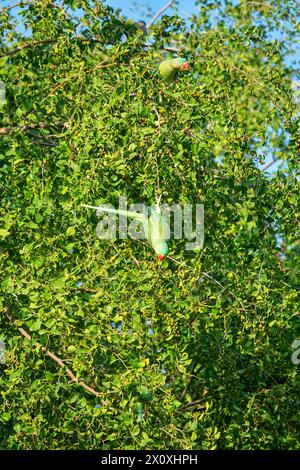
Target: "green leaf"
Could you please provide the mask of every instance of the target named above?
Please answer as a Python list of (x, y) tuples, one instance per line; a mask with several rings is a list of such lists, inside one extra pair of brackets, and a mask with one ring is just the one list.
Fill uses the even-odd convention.
[(0, 237), (4, 238), (10, 234), (10, 232), (8, 230), (4, 229), (0, 229)]

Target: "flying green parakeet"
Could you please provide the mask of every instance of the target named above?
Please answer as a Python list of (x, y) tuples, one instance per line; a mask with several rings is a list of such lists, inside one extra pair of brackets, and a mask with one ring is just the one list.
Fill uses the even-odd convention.
[(159, 64), (159, 72), (165, 81), (165, 82), (169, 84), (173, 82), (178, 71), (179, 70), (183, 70), (191, 68), (189, 63), (186, 59), (182, 58), (174, 58), (176, 59), (171, 59), (165, 60)]
[(163, 260), (168, 253), (168, 245), (166, 240), (169, 238), (170, 232), (170, 227), (166, 218), (162, 212), (158, 202), (154, 208), (148, 208), (148, 213), (145, 215), (141, 213), (123, 210), (117, 209), (119, 210), (99, 206), (99, 207), (83, 204), (80, 206), (94, 209), (99, 211), (122, 215), (136, 220), (142, 223), (145, 235), (149, 243), (153, 248), (155, 252), (158, 256), (159, 260)]

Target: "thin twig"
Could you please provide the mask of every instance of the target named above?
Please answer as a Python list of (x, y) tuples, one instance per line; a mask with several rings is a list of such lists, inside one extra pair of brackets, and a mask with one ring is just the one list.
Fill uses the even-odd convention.
[[(174, 52), (178, 53), (184, 50), (186, 50), (186, 48), (180, 48), (170, 47), (166, 46), (168, 47), (163, 47), (159, 50), (162, 50), (170, 52)], [(145, 44), (144, 47), (149, 47), (147, 48), (153, 47), (153, 44)]]
[[(0, 57), (5, 57), (13, 55), (23, 50), (32, 46), (36, 46), (46, 44), (56, 43), (58, 41), (56, 40), (48, 39), (46, 40), (42, 40), (26, 43), (18, 47), (11, 50), (5, 51), (7, 52), (1, 51), (0, 53)], [(77, 40), (83, 40), (81, 41), (86, 42), (92, 43), (94, 42), (103, 44), (103, 41), (98, 40), (94, 38), (85, 38), (78, 36), (77, 36), (73, 38)], [(183, 48), (169, 47), (167, 46), (160, 49), (165, 51), (178, 53), (187, 49)], [(153, 45), (151, 44), (145, 44), (145, 47), (153, 47)]]
[(272, 100), (273, 105), (281, 112), (283, 112), (280, 106), (276, 104), (275, 99), (269, 91), (265, 86), (265, 85), (260, 82), (252, 75), (241, 69), (237, 67), (232, 64), (230, 64), (233, 69), (243, 74), (252, 80), (258, 85), (262, 88), (266, 90)]
[(53, 2), (49, 2), (49, 4), (56, 8), (58, 8), (64, 12), (67, 17), (68, 15), (63, 6), (56, 4)]
[(41, 45), (46, 44), (55, 43), (56, 41), (57, 40), (48, 39), (47, 40), (43, 40), (35, 41), (23, 44), (16, 48), (12, 50), (8, 51), (4, 53), (3, 51), (1, 52), (0, 57), (4, 57), (13, 55), (31, 46)]
[[(3, 53), (3, 50), (0, 56), (0, 57), (4, 57), (16, 54), (26, 48), (28, 48), (31, 46), (41, 45), (45, 44), (58, 43), (57, 39), (47, 39), (43, 40), (40, 40), (26, 43), (14, 49), (6, 51), (8, 52)], [(103, 41), (98, 40), (94, 38), (87, 38), (79, 36), (77, 36), (72, 39), (81, 40), (85, 42), (93, 43), (94, 42), (103, 44)]]
[(192, 367), (191, 372), (191, 376), (187, 383), (182, 391), (179, 396), (179, 400), (182, 401), (188, 391), (190, 385), (194, 378), (196, 378), (195, 374), (194, 376), (195, 369), (197, 365), (197, 361), (195, 361), (194, 365)]
[(182, 50), (187, 50), (184, 48), (180, 48), (170, 47), (166, 46), (168, 47), (163, 47), (163, 51), (164, 50), (168, 52), (174, 52), (178, 53), (184, 51)]
[(6, 7), (0, 11), (0, 14), (4, 13), (4, 12), (9, 10), (18, 6), (25, 6), (26, 4), (30, 4), (31, 2), (31, 0), (30, 0), (23, 2), (21, 1), (14, 4), (10, 6)]
[(0, 128), (0, 135), (4, 135), (8, 134), (12, 131), (15, 130), (19, 130), (23, 132), (27, 132), (33, 129), (39, 128), (44, 129), (47, 127), (54, 126), (62, 128), (64, 127), (68, 127), (68, 124), (57, 121), (53, 124), (48, 124), (48, 125), (43, 122), (37, 123), (38, 124), (33, 124), (23, 125), (13, 124), (12, 123), (10, 127), (4, 127)]
[[(0, 11), (0, 14), (4, 13), (4, 12), (16, 7), (20, 6), (22, 7), (31, 3), (32, 3), (32, 0), (28, 0), (26, 1), (21, 1), (14, 4), (10, 6), (6, 7)], [(49, 2), (48, 6), (49, 5), (52, 5), (53, 7), (61, 9), (67, 16), (67, 14), (65, 10), (64, 10), (63, 6), (58, 5), (53, 2)]]
[[(262, 2), (254, 1), (248, 1), (248, 5), (259, 5), (264, 6), (273, 10), (276, 10), (276, 8), (272, 5)], [(294, 16), (292, 15), (288, 12), (284, 12), (291, 20), (291, 21), (295, 23), (296, 26), (300, 25), (299, 24)]]
[(0, 135), (5, 135), (9, 133), (12, 129), (13, 128), (6, 127), (2, 127), (4, 128), (0, 128)]
[(13, 124), (11, 127), (6, 127), (0, 128), (0, 135), (5, 135), (9, 133), (13, 130), (21, 130), (22, 132), (26, 132), (37, 127), (39, 127), (35, 124), (22, 126), (22, 125)]
[(167, 9), (174, 3), (174, 0), (171, 0), (155, 14), (146, 27), (147, 29), (148, 30), (161, 14)]
[(82, 65), (79, 70), (74, 76), (70, 76), (63, 81), (57, 85), (48, 93), (44, 99), (45, 100), (49, 97), (57, 90), (67, 83), (73, 78), (79, 75), (82, 70), (85, 70), (87, 74), (88, 73), (93, 72), (99, 69), (104, 68), (110, 67), (115, 65), (115, 63), (111, 63), (107, 64), (99, 64), (91, 70), (83, 67)]
[(50, 147), (53, 147), (59, 145), (58, 143), (53, 141), (47, 138), (51, 136), (42, 136), (38, 134), (29, 131), (31, 130), (28, 130), (37, 126), (32, 125), (34, 126), (22, 126), (6, 127), (0, 128), (0, 135), (6, 135), (10, 133), (13, 129), (19, 129), (24, 132), (25, 132), (29, 135), (31, 135), (36, 138), (41, 139), (37, 141), (33, 141), (34, 144), (38, 144), (43, 145)]
[[(59, 364), (61, 368), (64, 368), (67, 374), (71, 379), (73, 381), (77, 383), (86, 390), (97, 397), (101, 394), (95, 390), (76, 377), (71, 370), (67, 368), (65, 363), (58, 357), (39, 343), (34, 340), (34, 345), (40, 348), (43, 352), (57, 363)], [(15, 326), (16, 326), (21, 335), (31, 342), (32, 338), (23, 328), (17, 326), (17, 322), (16, 322), (11, 315), (8, 308), (5, 307), (4, 311), (9, 321)]]
[(59, 145), (59, 144), (52, 141), (48, 141), (36, 140), (31, 142), (36, 145), (41, 145), (47, 147), (54, 147)]
[(44, 171), (45, 165), (44, 160), (41, 165), (41, 180), (42, 190), (44, 190)]
[(179, 410), (192, 411), (188, 409), (191, 408), (197, 407), (197, 410), (204, 409), (207, 407), (204, 405), (200, 407), (196, 406), (202, 403), (205, 398), (206, 397), (201, 397), (203, 398), (190, 402), (189, 402), (180, 406), (179, 409)]
[(273, 9), (273, 6), (269, 4), (263, 2), (249, 1), (247, 2), (248, 6), (249, 4), (256, 5), (266, 6), (267, 7)]
[(261, 172), (265, 171), (271, 166), (279, 160), (275, 159), (273, 160), (266, 165), (261, 169)]
[(59, 84), (53, 89), (49, 92), (49, 93), (45, 98), (45, 99), (52, 95), (55, 91), (61, 87), (66, 83), (68, 82), (68, 79), (65, 79), (64, 81)]
[[(226, 291), (234, 298), (236, 298), (234, 294), (228, 289), (224, 286), (218, 281), (208, 274), (203, 272), (202, 273), (202, 274), (214, 282), (218, 285), (226, 292)], [(243, 304), (240, 300), (237, 299), (244, 311), (246, 312), (246, 310)]]
[(155, 107), (153, 108), (157, 116), (157, 122), (158, 130), (158, 134), (162, 133), (161, 132), (160, 119), (160, 115)]

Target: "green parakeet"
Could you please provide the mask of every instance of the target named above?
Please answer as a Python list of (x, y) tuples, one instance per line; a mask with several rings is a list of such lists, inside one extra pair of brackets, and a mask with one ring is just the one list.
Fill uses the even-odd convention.
[(177, 73), (178, 70), (182, 70), (189, 69), (190, 67), (189, 63), (186, 59), (182, 58), (174, 58), (176, 59), (171, 59), (165, 60), (159, 64), (159, 72), (165, 81), (165, 82), (169, 84), (173, 82)]
[(118, 210), (109, 208), (92, 206), (84, 204), (80, 205), (83, 207), (94, 209), (98, 211), (108, 212), (110, 213), (122, 215), (136, 220), (142, 223), (145, 235), (149, 243), (153, 248), (159, 259), (163, 260), (168, 253), (168, 245), (166, 240), (169, 238), (170, 232), (170, 227), (166, 218), (162, 212), (158, 202), (154, 208), (148, 208), (148, 212), (147, 216), (141, 213), (123, 210), (118, 209)]

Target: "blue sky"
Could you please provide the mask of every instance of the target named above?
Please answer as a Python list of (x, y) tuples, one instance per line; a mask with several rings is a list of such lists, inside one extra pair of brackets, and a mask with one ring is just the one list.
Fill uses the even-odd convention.
[[(130, 0), (106, 0), (107, 4), (115, 8), (120, 8), (126, 17), (130, 17), (135, 20), (144, 19), (141, 13), (147, 10), (147, 7), (150, 7), (153, 11), (155, 13), (168, 3), (168, 0), (136, 0), (138, 1)], [(195, 13), (198, 11), (198, 7), (195, 4), (195, 0), (177, 0), (179, 15), (187, 18), (189, 13)], [(173, 9), (169, 8), (165, 13), (171, 15)]]
[[(154, 13), (155, 13), (168, 3), (168, 0), (102, 0), (106, 4), (115, 8), (120, 8), (125, 16), (133, 18), (135, 20), (144, 19), (142, 13), (146, 11), (150, 7)], [(180, 16), (188, 16), (183, 13), (195, 13), (198, 11), (198, 7), (194, 4), (196, 0), (177, 0), (176, 2)], [(16, 3), (16, 0), (0, 0), (1, 7), (5, 7)], [(170, 15), (173, 9), (169, 8), (166, 12)]]

